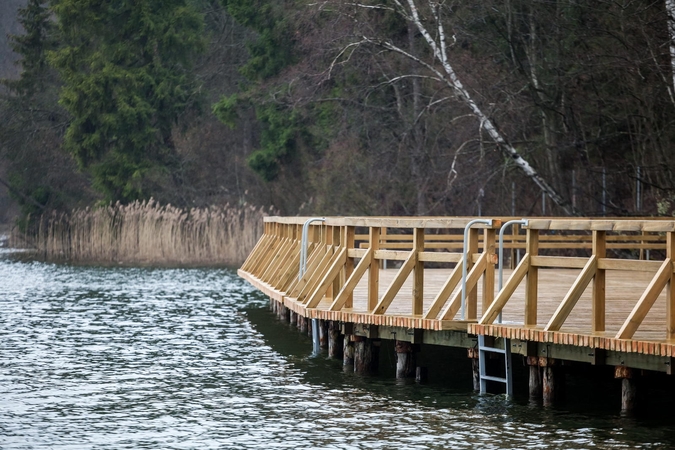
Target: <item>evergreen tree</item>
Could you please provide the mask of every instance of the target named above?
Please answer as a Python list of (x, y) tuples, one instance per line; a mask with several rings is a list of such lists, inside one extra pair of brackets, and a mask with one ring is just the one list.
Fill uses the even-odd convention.
[[(18, 19), (24, 31), (21, 35), (8, 36), (13, 51), (21, 57), (17, 64), (21, 66), (20, 78), (0, 81), (6, 89), (0, 101), (0, 154), (5, 165), (5, 183), (21, 208), (24, 219), (47, 208), (60, 208), (74, 203), (85, 195), (82, 178), (75, 174), (76, 166), (60, 150), (66, 114), (57, 106), (59, 78), (48, 62), (47, 53), (57, 47), (58, 39), (56, 29), (46, 0), (28, 0), (26, 7), (18, 9)], [(26, 225), (22, 219), (20, 224)]]
[(65, 138), (65, 146), (75, 157), (80, 167), (89, 171), (93, 177), (93, 185), (109, 200), (128, 201), (148, 196), (147, 187), (154, 177), (162, 176), (175, 158), (172, 135), (178, 118), (195, 104), (198, 87), (191, 72), (194, 57), (204, 49), (205, 43), (202, 33), (203, 19), (188, 0), (138, 0), (134, 1), (56, 0), (54, 7), (62, 37), (62, 46), (50, 54), (50, 60), (62, 75), (63, 85), (60, 102), (72, 116)]
[(284, 8), (286, 2), (280, 2), (272, 0), (221, 0), (229, 13), (241, 24), (255, 31), (258, 37), (247, 44), (251, 59), (239, 69), (249, 82), (240, 93), (221, 99), (214, 107), (214, 112), (219, 119), (231, 127), (236, 126), (238, 109), (253, 106), (261, 131), (259, 147), (248, 158), (248, 165), (267, 182), (277, 180), (282, 165), (287, 164), (295, 159), (300, 142), (308, 138), (307, 128), (303, 126), (301, 114), (276, 95), (273, 101), (268, 95), (269, 86), (261, 87), (262, 83), (275, 77), (286, 67), (297, 62), (297, 56), (294, 52), (294, 41), (289, 22), (289, 13), (294, 7)]

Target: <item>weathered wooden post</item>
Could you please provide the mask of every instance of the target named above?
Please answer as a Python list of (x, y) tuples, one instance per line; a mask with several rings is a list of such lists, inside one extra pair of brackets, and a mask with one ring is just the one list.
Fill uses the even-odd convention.
[(622, 380), (621, 405), (621, 412), (625, 414), (634, 412), (637, 405), (637, 385), (634, 372), (631, 368), (624, 366), (615, 366), (615, 378)]
[(334, 321), (329, 321), (328, 342), (328, 353), (329, 357), (339, 359), (343, 354), (343, 343), (341, 340), (340, 326), (338, 322)]
[(297, 324), (298, 314), (294, 311), (290, 310), (289, 315), (289, 322), (291, 325), (295, 325)]
[(355, 353), (354, 340), (353, 342), (354, 336), (352, 335), (345, 335), (343, 344), (343, 366), (350, 367), (354, 367), (354, 359)]
[(480, 389), (480, 374), (479, 355), (479, 351), (477, 347), (474, 347), (467, 349), (467, 357), (471, 360), (472, 372), (473, 390), (479, 393)]
[(543, 372), (542, 379), (542, 392), (543, 406), (551, 406), (556, 402), (562, 399), (564, 388), (564, 377), (556, 360), (552, 358), (540, 357), (539, 360)]
[(328, 342), (329, 336), (328, 338), (329, 330), (329, 322), (324, 320), (319, 320), (319, 337), (320, 347), (325, 349), (328, 348)]
[(354, 336), (354, 372), (361, 374), (373, 374), (377, 369), (379, 361), (379, 341), (359, 336)]
[(310, 318), (306, 317), (304, 317), (305, 324), (305, 328), (304, 329), (309, 337), (313, 337), (313, 322)]
[(287, 322), (290, 320), (290, 309), (288, 308), (284, 305), (280, 303), (278, 309), (278, 315), (280, 320)]
[(542, 384), (542, 376), (540, 367), (539, 362), (539, 358), (535, 356), (528, 356), (526, 360), (527, 365), (529, 369), (529, 397), (530, 401), (534, 401), (538, 402), (542, 397), (543, 393)]
[(301, 333), (307, 333), (308, 331), (308, 322), (307, 318), (301, 315), (298, 315), (297, 324), (298, 327)]
[(411, 343), (397, 340), (395, 343), (396, 361), (396, 378), (401, 379), (411, 377), (415, 375), (415, 356), (413, 350), (413, 346)]

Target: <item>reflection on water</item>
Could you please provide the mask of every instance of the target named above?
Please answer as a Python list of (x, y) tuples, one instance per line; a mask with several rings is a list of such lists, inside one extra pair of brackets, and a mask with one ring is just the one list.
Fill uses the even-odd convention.
[(431, 448), (668, 448), (675, 444), (672, 426), (634, 422), (615, 415), (585, 415), (518, 404), (497, 396), (480, 396), (452, 386), (399, 383), (388, 377), (362, 377), (342, 371), (341, 362), (311, 355), (311, 340), (276, 320), (267, 310), (267, 300), (228, 270), (173, 270), (86, 268), (0, 260), (0, 449), (232, 448), (418, 449)]

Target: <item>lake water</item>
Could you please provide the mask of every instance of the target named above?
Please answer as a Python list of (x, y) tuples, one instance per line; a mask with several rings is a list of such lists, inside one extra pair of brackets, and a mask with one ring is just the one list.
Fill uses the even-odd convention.
[(14, 261), (6, 250), (0, 257), (0, 448), (5, 449), (418, 449), (470, 448), (495, 449), (529, 448), (592, 449), (675, 448), (675, 421), (656, 413), (647, 418), (623, 418), (614, 407), (581, 407), (548, 409), (491, 395), (481, 396), (451, 383), (397, 382), (388, 376), (363, 377), (343, 371), (342, 362), (328, 359), (326, 354), (312, 355), (311, 339), (276, 319), (268, 310), (268, 300), (229, 270), (97, 268), (76, 267)]

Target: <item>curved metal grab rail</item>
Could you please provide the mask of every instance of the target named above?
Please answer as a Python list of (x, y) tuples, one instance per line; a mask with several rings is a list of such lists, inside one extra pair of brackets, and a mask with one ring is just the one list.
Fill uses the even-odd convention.
[(301, 279), (304, 274), (306, 270), (307, 256), (307, 236), (310, 224), (314, 222), (325, 222), (325, 217), (314, 217), (316, 218), (311, 218), (305, 221), (302, 231), (301, 250), (298, 279)]
[[(526, 219), (517, 219), (508, 221), (501, 226), (499, 233), (499, 251), (498, 262), (499, 266), (498, 273), (498, 291), (501, 291), (503, 284), (503, 244), (504, 232), (508, 226), (517, 224), (522, 225), (526, 227), (530, 222)], [(500, 323), (502, 322), (502, 313), (500, 312), (498, 316), (497, 322)]]
[(470, 228), (475, 224), (484, 224), (488, 226), (492, 226), (493, 219), (474, 219), (469, 222), (465, 227), (464, 231), (463, 254), (462, 280), (461, 303), (461, 320), (465, 320), (466, 289), (467, 267), (467, 249), (468, 233)]

